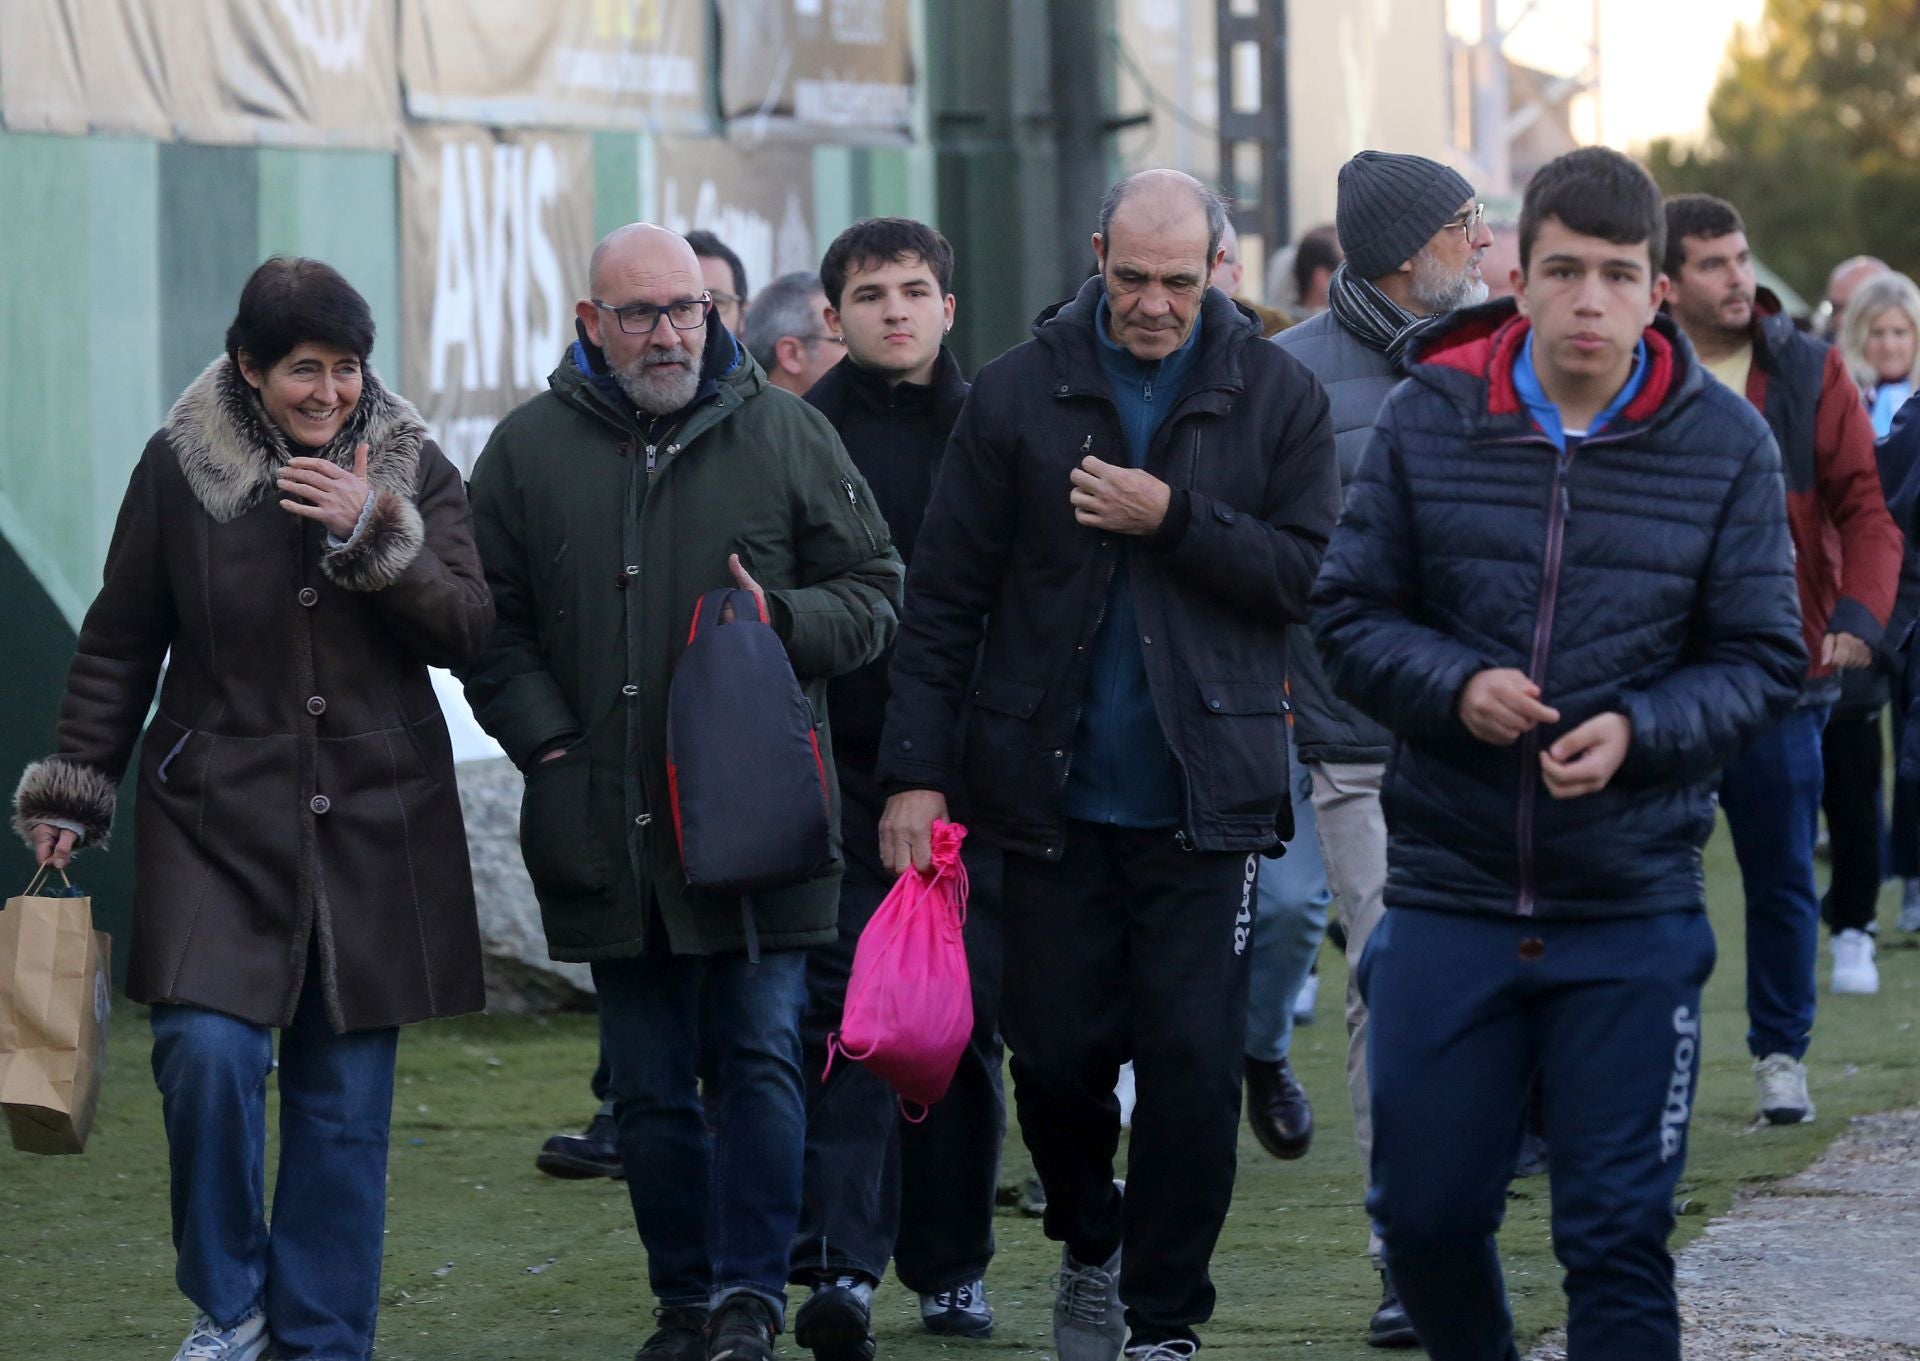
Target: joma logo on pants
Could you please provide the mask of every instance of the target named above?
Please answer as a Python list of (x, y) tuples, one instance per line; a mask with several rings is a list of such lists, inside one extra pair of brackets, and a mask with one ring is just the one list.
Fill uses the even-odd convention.
[(1250, 940), (1252, 918), (1252, 901), (1257, 875), (1257, 857), (1250, 854), (1247, 859), (1242, 888), (1242, 896), (1236, 918), (1234, 933), (1234, 952), (1236, 956), (1244, 955)]
[(1660, 1128), (1661, 1161), (1669, 1161), (1680, 1152), (1690, 1114), (1690, 1091), (1693, 1069), (1697, 1058), (1700, 1022), (1686, 1006), (1675, 1008), (1672, 1021), (1677, 1037), (1673, 1058), (1673, 1066)]

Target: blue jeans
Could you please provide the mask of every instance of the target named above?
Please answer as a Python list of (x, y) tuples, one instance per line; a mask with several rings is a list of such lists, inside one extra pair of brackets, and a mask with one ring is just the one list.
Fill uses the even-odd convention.
[[(768, 951), (754, 964), (743, 955), (675, 956), (662, 947), (646, 956), (593, 963), (620, 1150), (639, 1235), (647, 1251), (650, 1287), (662, 1307), (712, 1307), (741, 1292), (760, 1296), (784, 1319), (788, 1256), (800, 1213), (805, 1121), (800, 1020), (806, 993), (806, 951)], [(700, 1087), (703, 1048), (714, 1073), (704, 1100)]]
[(266, 1081), (274, 1061), (272, 1029), (187, 1005), (154, 1005), (152, 1069), (163, 1098), (163, 1119), (168, 1142), (177, 1284), (185, 1296), (223, 1327), (264, 1305), (277, 1356), (318, 1361), (364, 1361), (371, 1355), (377, 1318), (384, 1237), (387, 1160), (397, 1029), (333, 1034), (317, 977), (309, 976), (292, 1023), (280, 1034), (280, 1147), (271, 1228), (264, 1215)]
[(1279, 858), (1261, 858), (1257, 885), (1245, 1052), (1248, 1058), (1275, 1063), (1288, 1057), (1293, 1029), (1293, 1003), (1321, 946), (1332, 896), (1324, 866), (1312, 797), (1312, 771), (1296, 759), (1291, 731), (1288, 735), (1294, 834)]
[(1386, 1265), (1420, 1341), (1433, 1361), (1517, 1361), (1495, 1236), (1537, 1081), (1551, 1153), (1551, 1221), (1554, 1252), (1567, 1273), (1569, 1355), (1578, 1358), (1680, 1361), (1679, 1324), (1672, 1260), (1667, 1250), (1699, 1063), (1701, 991), (1716, 958), (1711, 926), (1700, 911), (1586, 921), (1487, 916), (1389, 907), (1363, 953), (1358, 978), (1368, 1009), (1373, 1138), (1369, 1209), (1384, 1245)]
[(1829, 713), (1823, 705), (1798, 708), (1778, 724), (1762, 732), (1723, 775), (1721, 798), (1742, 876), (1746, 899), (1748, 1047), (1755, 1058), (1783, 1052), (1799, 1060), (1807, 1052), (1815, 1016), (1819, 910), (1813, 855), (1822, 793), (1823, 772), (1821, 737)]

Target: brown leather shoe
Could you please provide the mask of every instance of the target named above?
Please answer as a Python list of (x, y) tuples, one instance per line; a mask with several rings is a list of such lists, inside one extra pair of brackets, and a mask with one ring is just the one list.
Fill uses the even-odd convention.
[(1313, 1113), (1308, 1095), (1294, 1076), (1286, 1059), (1274, 1063), (1248, 1058), (1245, 1063), (1249, 1124), (1261, 1145), (1274, 1158), (1293, 1161), (1304, 1156), (1310, 1148), (1313, 1131)]

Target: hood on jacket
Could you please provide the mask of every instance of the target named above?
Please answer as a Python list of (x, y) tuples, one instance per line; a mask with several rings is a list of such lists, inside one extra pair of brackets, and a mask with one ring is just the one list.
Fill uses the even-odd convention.
[[(1413, 378), (1439, 390), (1467, 415), (1484, 418), (1525, 418), (1525, 409), (1512, 374), (1532, 325), (1510, 297), (1453, 313), (1420, 336), (1408, 355), (1408, 373)], [(1642, 390), (1619, 416), (1623, 423), (1648, 425), (1670, 413), (1708, 381), (1673, 321), (1662, 311), (1644, 331), (1649, 368)]]

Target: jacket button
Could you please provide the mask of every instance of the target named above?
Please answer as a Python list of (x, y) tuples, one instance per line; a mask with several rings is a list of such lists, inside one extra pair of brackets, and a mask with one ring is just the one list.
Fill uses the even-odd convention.
[(1537, 961), (1543, 956), (1545, 947), (1544, 941), (1538, 937), (1526, 937), (1519, 943), (1518, 954), (1521, 960), (1529, 962)]
[(1064, 758), (1064, 749), (1055, 749), (1052, 754), (1054, 759), (1059, 760)]
[(640, 567), (635, 564), (630, 564), (625, 566), (624, 571), (628, 577), (637, 576), (640, 572)]
[(317, 590), (311, 587), (303, 587), (298, 591), (297, 596), (298, 603), (304, 607), (311, 608), (317, 604), (319, 597)]
[(1067, 395), (1070, 390), (1069, 385), (1064, 383), (1059, 385), (1057, 391), (1059, 395)]
[(1143, 635), (1143, 644), (1147, 646), (1152, 646), (1152, 640), (1150, 635)]
[(310, 715), (319, 716), (326, 712), (327, 702), (322, 696), (312, 696), (306, 702), (306, 708)]
[(902, 751), (909, 751), (913, 750), (913, 742), (909, 739), (901, 740), (900, 747)]
[(627, 684), (622, 687), (622, 694), (630, 698), (636, 696), (639, 692), (639, 686), (632, 684)]
[(324, 815), (330, 810), (331, 804), (330, 800), (326, 795), (316, 794), (310, 799), (309, 808), (315, 815)]

